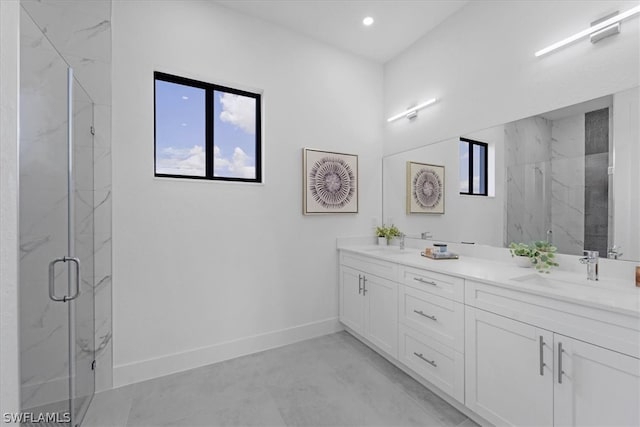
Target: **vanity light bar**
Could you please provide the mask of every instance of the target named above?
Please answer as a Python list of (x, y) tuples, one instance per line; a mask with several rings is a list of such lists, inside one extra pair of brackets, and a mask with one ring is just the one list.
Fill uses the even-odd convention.
[(582, 38), (590, 35), (604, 29), (636, 14), (640, 13), (640, 5), (639, 5), (625, 12), (621, 13), (601, 22), (575, 34), (565, 39), (551, 45), (534, 53), (537, 58), (538, 57), (546, 54)]
[(392, 122), (403, 117), (411, 118), (416, 117), (417, 111), (435, 103), (438, 100), (434, 98), (408, 109), (403, 112), (393, 116), (387, 119), (388, 122)]

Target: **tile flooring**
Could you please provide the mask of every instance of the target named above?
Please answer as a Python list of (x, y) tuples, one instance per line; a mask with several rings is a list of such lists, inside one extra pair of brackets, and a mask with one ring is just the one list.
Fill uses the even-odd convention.
[(279, 348), (143, 382), (97, 394), (84, 420), (83, 427), (124, 426), (428, 426), (473, 427), (478, 425), (347, 333), (340, 332)]

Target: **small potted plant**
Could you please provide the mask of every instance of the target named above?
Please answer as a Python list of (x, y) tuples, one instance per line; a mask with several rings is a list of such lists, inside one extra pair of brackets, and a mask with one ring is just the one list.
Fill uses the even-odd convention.
[(376, 227), (376, 235), (378, 238), (378, 245), (386, 245), (387, 243), (387, 235), (389, 228), (383, 225), (381, 226)]
[(388, 229), (387, 233), (387, 237), (388, 243), (393, 239), (400, 236), (401, 235), (401, 231), (394, 225), (392, 224)]
[(537, 241), (530, 244), (518, 243), (512, 242), (509, 247), (512, 257), (516, 258), (516, 263), (522, 267), (529, 267), (534, 266), (538, 271), (548, 273), (551, 267), (560, 265), (555, 260), (555, 255), (557, 248), (548, 242), (544, 241)]

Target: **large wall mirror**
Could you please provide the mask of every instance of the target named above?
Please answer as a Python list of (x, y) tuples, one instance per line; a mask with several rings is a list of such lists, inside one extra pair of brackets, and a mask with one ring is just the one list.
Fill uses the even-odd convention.
[[(392, 155), (383, 158), (383, 218), (386, 223), (393, 223), (409, 236), (420, 237), (425, 231), (437, 240), (501, 246), (508, 246), (510, 242), (552, 241), (560, 253), (581, 255), (583, 250), (598, 250), (601, 256), (640, 262), (640, 87), (630, 89), (581, 103)], [(444, 166), (444, 214), (407, 214), (407, 161)], [(488, 196), (460, 194), (462, 189), (473, 185), (460, 172), (469, 155), (461, 149), (460, 138), (487, 143)]]

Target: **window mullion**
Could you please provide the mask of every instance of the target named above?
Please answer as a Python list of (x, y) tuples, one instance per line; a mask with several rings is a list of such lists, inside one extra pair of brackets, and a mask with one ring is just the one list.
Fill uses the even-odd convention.
[(213, 139), (214, 131), (213, 104), (214, 102), (213, 89), (209, 88), (206, 91), (206, 106), (205, 110), (206, 118), (205, 122), (206, 124), (206, 174), (207, 178), (213, 179), (214, 175), (214, 143)]
[(467, 142), (468, 146), (469, 159), (468, 176), (468, 194), (474, 194), (473, 180), (474, 174), (473, 166), (474, 154), (474, 148), (473, 143), (469, 142)]

